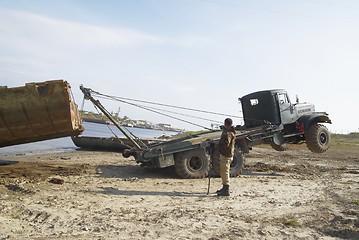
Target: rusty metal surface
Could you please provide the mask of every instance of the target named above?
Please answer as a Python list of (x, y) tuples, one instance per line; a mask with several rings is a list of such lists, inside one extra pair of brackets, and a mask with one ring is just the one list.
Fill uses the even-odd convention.
[(26, 83), (25, 86), (19, 87), (9, 88), (5, 86), (0, 86), (0, 147), (56, 138), (77, 135), (81, 133), (83, 129), (77, 106), (72, 98), (70, 87), (69, 83), (63, 80), (54, 80), (50, 81), (34, 83)]

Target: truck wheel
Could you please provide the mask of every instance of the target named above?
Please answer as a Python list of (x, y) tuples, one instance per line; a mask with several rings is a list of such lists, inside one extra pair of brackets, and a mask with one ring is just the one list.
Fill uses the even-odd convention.
[(327, 128), (324, 126), (320, 124), (313, 124), (306, 133), (305, 138), (308, 149), (315, 153), (322, 153), (328, 150), (329, 149), (330, 141), (330, 134)]
[(200, 148), (179, 153), (175, 155), (175, 170), (178, 175), (182, 178), (202, 178), (207, 176), (209, 171), (210, 159), (209, 155), (206, 153), (205, 149), (201, 148)]
[[(242, 151), (236, 146), (235, 148), (233, 160), (230, 166), (230, 175), (231, 177), (235, 177), (239, 176), (242, 172), (242, 170), (244, 163), (244, 155)], [(220, 162), (219, 157), (220, 153), (219, 152), (218, 146), (217, 144), (214, 148), (214, 150), (211, 157), (213, 170), (215, 176), (220, 176)]]
[(284, 143), (280, 145), (275, 144), (272, 140), (270, 143), (270, 144), (273, 149), (277, 151), (285, 151), (289, 149), (291, 145), (288, 143)]

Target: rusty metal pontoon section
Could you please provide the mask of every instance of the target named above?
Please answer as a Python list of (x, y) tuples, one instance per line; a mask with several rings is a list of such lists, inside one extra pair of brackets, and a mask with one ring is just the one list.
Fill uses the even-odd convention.
[(84, 130), (81, 121), (77, 106), (72, 98), (71, 92), (69, 83), (63, 80), (51, 80), (51, 81), (32, 83), (26, 83), (25, 86), (10, 88), (6, 86), (0, 86), (0, 147), (8, 146), (62, 137), (79, 135)]

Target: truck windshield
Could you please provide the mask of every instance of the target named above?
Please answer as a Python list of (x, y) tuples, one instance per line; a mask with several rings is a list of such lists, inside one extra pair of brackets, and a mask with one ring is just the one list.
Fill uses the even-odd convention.
[(280, 104), (289, 103), (290, 103), (290, 101), (287, 94), (285, 93), (278, 93), (277, 96), (278, 101)]

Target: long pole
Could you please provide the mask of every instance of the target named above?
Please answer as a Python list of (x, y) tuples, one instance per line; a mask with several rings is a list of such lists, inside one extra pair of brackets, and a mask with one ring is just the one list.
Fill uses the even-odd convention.
[(115, 121), (111, 115), (102, 105), (99, 101), (94, 99), (91, 95), (91, 89), (85, 88), (81, 85), (80, 88), (80, 90), (84, 93), (85, 99), (89, 100), (102, 111), (115, 126), (132, 142), (137, 149), (141, 149), (141, 148), (137, 142), (128, 134), (126, 130)]

